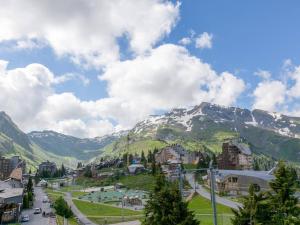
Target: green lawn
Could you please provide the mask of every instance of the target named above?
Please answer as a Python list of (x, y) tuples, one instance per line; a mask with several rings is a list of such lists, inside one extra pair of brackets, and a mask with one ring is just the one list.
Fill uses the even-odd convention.
[[(79, 225), (74, 217), (68, 219), (68, 224), (71, 225)], [(63, 221), (63, 217), (58, 215), (56, 215), (57, 217), (57, 224), (60, 225), (64, 225)]]
[[(91, 203), (86, 201), (76, 200), (78, 199), (73, 199), (73, 201), (77, 208), (84, 214), (89, 217), (96, 217), (115, 216), (121, 216), (122, 214), (122, 209), (117, 207), (115, 207), (105, 204), (95, 203)], [(123, 215), (126, 216), (134, 216), (142, 214), (142, 211), (136, 211), (127, 209), (123, 209)]]
[(123, 216), (115, 217), (88, 217), (91, 221), (97, 224), (111, 224), (123, 222), (137, 220), (141, 219), (143, 215), (138, 215), (140, 216), (127, 216), (121, 217)]
[(63, 197), (64, 195), (64, 193), (62, 192), (52, 190), (54, 189), (46, 188), (45, 191), (47, 193), (48, 197), (51, 201), (52, 202), (53, 202), (60, 197)]
[(155, 177), (149, 174), (138, 174), (140, 175), (125, 176), (121, 177), (119, 181), (117, 181), (123, 184), (130, 189), (141, 190), (149, 191), (153, 189), (155, 184)]
[(73, 198), (77, 198), (81, 196), (85, 195), (88, 193), (81, 191), (72, 191), (71, 193)]
[[(196, 217), (200, 220), (201, 224), (202, 225), (213, 225), (213, 219), (211, 203), (210, 201), (200, 196), (197, 196), (189, 202), (189, 209), (193, 211)], [(218, 222), (219, 225), (231, 225), (230, 218), (232, 214), (231, 208), (228, 207), (220, 204), (217, 204)]]

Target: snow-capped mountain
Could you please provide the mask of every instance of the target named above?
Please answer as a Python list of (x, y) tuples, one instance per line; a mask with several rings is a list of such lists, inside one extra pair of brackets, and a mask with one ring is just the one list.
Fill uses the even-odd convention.
[(134, 133), (138, 134), (142, 132), (155, 132), (160, 126), (175, 126), (180, 127), (186, 131), (191, 133), (196, 120), (201, 121), (209, 120), (217, 124), (223, 124), (227, 126), (230, 125), (232, 131), (239, 131), (240, 128), (256, 127), (275, 132), (283, 136), (286, 136), (294, 138), (300, 138), (300, 118), (291, 117), (274, 112), (272, 113), (261, 110), (255, 110), (251, 111), (247, 109), (242, 109), (234, 107), (226, 107), (208, 103), (204, 103), (189, 109), (175, 109), (170, 112), (163, 115), (155, 116), (151, 116), (145, 120), (138, 123), (133, 130)]

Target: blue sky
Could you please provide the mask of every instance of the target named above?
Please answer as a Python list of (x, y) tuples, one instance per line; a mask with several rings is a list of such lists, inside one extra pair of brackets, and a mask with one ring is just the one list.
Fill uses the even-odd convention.
[[(50, 3), (46, 0), (44, 2), (18, 6), (4, 3), (0, 24), (4, 31), (0, 35), (0, 60), (9, 62), (4, 72), (7, 76), (2, 85), (7, 87), (9, 75), (17, 68), (21, 68), (23, 73), (31, 79), (32, 72), (23, 69), (32, 64), (46, 67), (50, 72), (50, 85), (46, 84), (47, 93), (38, 89), (31, 96), (39, 95), (46, 97), (32, 100), (38, 107), (29, 112), (26, 118), (9, 103), (0, 104), (0, 109), (6, 111), (27, 131), (38, 129), (52, 129), (78, 136), (95, 136), (131, 127), (138, 121), (155, 112), (162, 112), (175, 107), (188, 106), (205, 101), (248, 108), (258, 108), (300, 116), (299, 96), (300, 77), (300, 50), (299, 13), (300, 5), (298, 1), (245, 1), (189, 0), (178, 2), (144, 0), (133, 6), (130, 0), (120, 7), (119, 0), (112, 3), (113, 13), (124, 15), (123, 21), (100, 12), (108, 6), (95, 0), (92, 8), (81, 0), (63, 2), (57, 1)], [(15, 93), (35, 89), (27, 83), (20, 85), (24, 90), (9, 89), (5, 91), (6, 97), (18, 104), (21, 98)], [(209, 46), (196, 47), (196, 41), (205, 33), (210, 36)], [(70, 115), (73, 109), (66, 113), (52, 102), (53, 97), (55, 102), (74, 108), (78, 115)], [(178, 84), (183, 83), (180, 79), (192, 81), (183, 85), (186, 89), (177, 90)], [(20, 14), (24, 21), (12, 18), (13, 13)], [(171, 91), (163, 91), (161, 97), (155, 94), (164, 87)], [(181, 38), (189, 38), (189, 44), (180, 44)], [(179, 55), (169, 62), (172, 52)], [(161, 11), (152, 10), (151, 6), (161, 7)], [(181, 95), (170, 99), (171, 93)], [(45, 73), (40, 68), (34, 68), (39, 73)], [(180, 68), (173, 72), (170, 67)], [(143, 12), (140, 19), (137, 12)], [(191, 95), (184, 94), (191, 89)], [(269, 74), (263, 79), (261, 74)], [(35, 121), (35, 125), (29, 125), (31, 121)], [(28, 13), (19, 10), (23, 7)], [(237, 88), (236, 92), (227, 91)], [(206, 73), (213, 73), (206, 78)], [(63, 11), (68, 16), (64, 18)], [(194, 78), (198, 88), (193, 83)]]

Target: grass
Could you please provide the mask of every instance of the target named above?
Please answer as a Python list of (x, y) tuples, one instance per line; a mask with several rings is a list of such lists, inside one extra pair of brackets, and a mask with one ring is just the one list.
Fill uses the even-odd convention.
[(140, 190), (149, 191), (153, 189), (155, 182), (155, 177), (154, 177), (150, 174), (139, 174), (137, 175), (121, 176), (118, 180), (116, 179), (109, 178), (102, 180), (93, 179), (93, 178), (80, 177), (76, 179), (76, 183), (82, 187), (96, 187), (113, 185), (117, 183), (121, 183), (125, 185), (127, 188), (136, 190)]
[(71, 193), (73, 198), (78, 198), (79, 197), (88, 194), (86, 192), (78, 191), (72, 191)]
[(54, 189), (46, 188), (45, 191), (47, 193), (48, 197), (49, 198), (51, 202), (56, 202), (54, 201), (60, 197), (63, 197), (64, 195), (64, 193), (62, 192), (52, 190)]
[(125, 176), (121, 177), (119, 181), (117, 181), (123, 184), (130, 189), (140, 190), (149, 191), (153, 189), (155, 184), (155, 177), (149, 174), (137, 174), (139, 175)]
[[(196, 217), (200, 222), (201, 220), (201, 225), (213, 225), (213, 213), (210, 201), (200, 196), (197, 196), (190, 201), (188, 206), (191, 211), (193, 211)], [(231, 216), (232, 218), (232, 213), (231, 208), (228, 207), (220, 204), (217, 204), (218, 221), (220, 225), (231, 225), (230, 218)]]
[[(114, 207), (109, 205), (97, 203), (92, 203), (90, 202), (73, 199), (73, 201), (77, 208), (84, 214), (88, 217), (100, 217), (111, 216), (120, 217), (122, 214), (122, 209), (117, 207)], [(137, 216), (142, 214), (142, 211), (136, 211), (127, 209), (123, 209), (123, 215), (126, 216)]]
[(115, 217), (88, 217), (91, 221), (97, 224), (111, 224), (123, 222), (129, 221), (138, 220), (142, 218), (142, 215), (138, 216), (127, 216), (121, 217), (123, 216)]
[[(68, 219), (68, 224), (71, 225), (79, 225), (74, 217)], [(64, 225), (63, 221), (63, 217), (58, 215), (56, 215), (57, 217), (57, 224), (60, 225)]]

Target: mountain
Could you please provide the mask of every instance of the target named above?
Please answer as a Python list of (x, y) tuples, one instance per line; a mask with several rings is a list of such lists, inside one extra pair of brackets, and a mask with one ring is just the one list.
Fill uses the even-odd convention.
[(173, 143), (177, 143), (192, 151), (199, 150), (220, 153), (222, 144), (227, 138), (239, 138), (249, 145), (253, 152), (259, 155), (263, 155), (279, 159), (283, 159), (300, 163), (300, 118), (287, 116), (277, 113), (272, 113), (260, 110), (251, 110), (232, 107), (228, 107), (207, 103), (200, 103), (202, 104), (189, 108), (183, 108), (175, 109), (162, 115), (154, 115), (136, 124), (132, 130), (94, 138), (79, 138), (62, 134), (52, 131), (36, 131), (26, 134), (15, 124), (7, 114), (0, 112), (0, 151), (2, 155), (10, 156), (15, 154), (20, 155), (32, 166), (36, 166), (39, 162), (50, 159), (58, 164), (63, 163), (69, 166), (75, 166), (78, 161), (98, 160), (102, 157), (106, 157), (121, 156), (124, 152), (137, 153), (146, 152), (155, 148), (160, 148)]
[(129, 133), (128, 138), (123, 138), (116, 141), (104, 149), (103, 156), (110, 155), (116, 155), (126, 151), (134, 152), (147, 151), (157, 147), (161, 147), (171, 143), (179, 143), (188, 149), (193, 150), (203, 150), (215, 152), (220, 152), (222, 144), (226, 138), (238, 137), (248, 144), (255, 153), (262, 154), (279, 159), (284, 159), (297, 162), (300, 162), (300, 118), (295, 117), (291, 117), (277, 113), (272, 113), (260, 110), (251, 110), (232, 107), (226, 107), (205, 102), (194, 107), (186, 109), (185, 108), (175, 109), (162, 115), (152, 116), (138, 123)]
[(17, 126), (5, 112), (0, 112), (0, 132), (3, 136), (4, 135), (12, 140), (17, 144), (21, 146), (26, 149), (30, 149), (30, 141), (26, 134), (20, 130)]
[(35, 131), (28, 134), (28, 136), (32, 142), (36, 143), (40, 147), (57, 155), (67, 156), (71, 156), (76, 158), (79, 160), (88, 160), (100, 154), (102, 148), (119, 138), (120, 134), (118, 133), (101, 137), (91, 138), (85, 138), (83, 139), (67, 135), (62, 134), (52, 131)]
[(5, 112), (0, 112), (0, 154), (6, 156), (19, 155), (24, 159), (30, 167), (34, 167), (41, 162), (47, 160), (55, 161), (58, 165), (62, 163), (68, 166), (74, 167), (79, 160), (90, 160), (101, 153), (102, 148), (119, 138), (124, 133), (117, 133), (110, 135), (89, 139), (82, 139), (62, 134), (52, 131), (32, 132), (29, 134), (24, 133), (12, 120)]

